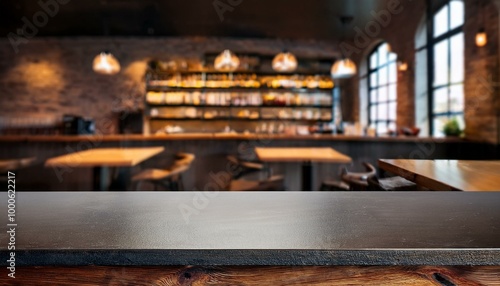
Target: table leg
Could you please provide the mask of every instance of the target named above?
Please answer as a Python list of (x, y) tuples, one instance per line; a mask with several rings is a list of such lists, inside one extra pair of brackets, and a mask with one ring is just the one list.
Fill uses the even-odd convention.
[(118, 174), (114, 180), (113, 181), (112, 185), (110, 186), (110, 190), (121, 191), (127, 191), (129, 187), (131, 184), (131, 169), (129, 168), (119, 168), (118, 170)]
[(313, 170), (311, 162), (304, 162), (302, 166), (302, 191), (311, 191), (313, 190), (312, 181), (312, 170)]
[(108, 174), (108, 168), (103, 166), (98, 166), (93, 168), (93, 190), (96, 191), (103, 191), (107, 190)]

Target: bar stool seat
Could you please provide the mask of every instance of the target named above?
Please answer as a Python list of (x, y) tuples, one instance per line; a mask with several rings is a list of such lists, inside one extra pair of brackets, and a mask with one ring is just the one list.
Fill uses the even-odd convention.
[(284, 184), (284, 176), (277, 175), (269, 178), (265, 180), (259, 181), (250, 181), (242, 179), (236, 180), (231, 180), (229, 187), (229, 191), (281, 191), (285, 189)]
[(186, 171), (189, 169), (189, 165), (181, 165), (179, 166), (174, 166), (174, 168), (170, 169), (147, 169), (134, 176), (133, 175), (132, 181), (158, 181), (167, 179)]
[(34, 163), (36, 159), (37, 158), (31, 157), (29, 158), (12, 159), (6, 160), (0, 160), (0, 172), (4, 173), (8, 171), (15, 171), (23, 168), (28, 167)]
[(228, 157), (227, 155), (227, 160), (232, 164), (237, 167), (237, 172), (233, 175), (233, 179), (238, 179), (244, 176), (255, 173), (266, 171), (264, 164), (260, 163), (242, 160), (238, 158), (235, 156), (229, 155)]
[(170, 168), (166, 169), (160, 169), (156, 168), (148, 169), (144, 170), (132, 177), (132, 182), (136, 184), (136, 190), (139, 189), (140, 183), (144, 182), (148, 182), (154, 185), (155, 191), (157, 188), (157, 186), (161, 186), (167, 189), (172, 190), (178, 190), (183, 189), (182, 179), (181, 175), (187, 171), (190, 167), (195, 158), (195, 155), (187, 153), (179, 153), (175, 156), (178, 158)]

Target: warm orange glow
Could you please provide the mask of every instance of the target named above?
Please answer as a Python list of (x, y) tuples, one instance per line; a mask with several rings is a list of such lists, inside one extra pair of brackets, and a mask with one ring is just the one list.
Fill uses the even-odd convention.
[(337, 79), (349, 78), (353, 76), (357, 73), (357, 69), (356, 65), (352, 60), (348, 59), (343, 59), (334, 63), (334, 64), (331, 69), (331, 74), (332, 78)]
[(238, 57), (233, 53), (229, 50), (224, 50), (215, 60), (214, 64), (214, 68), (217, 70), (222, 71), (228, 71), (228, 72), (236, 70), (239, 66), (240, 65), (240, 61)]
[(407, 71), (408, 69), (408, 63), (400, 61), (398, 63), (398, 67), (399, 71)]
[(96, 56), (93, 62), (93, 68), (94, 72), (101, 74), (109, 75), (113, 75), (118, 73), (121, 69), (120, 65), (118, 61), (113, 55), (109, 53), (103, 52)]
[(275, 71), (282, 72), (292, 72), (296, 70), (298, 63), (296, 57), (292, 54), (288, 52), (284, 52), (277, 55), (276, 55), (272, 62), (272, 66)]
[(475, 42), (476, 40), (476, 45), (479, 47), (484, 47), (487, 43), (488, 42), (487, 35), (485, 31), (479, 31), (476, 35)]
[(59, 90), (64, 88), (63, 70), (61, 66), (55, 61), (35, 61), (31, 62), (24, 62), (20, 64), (14, 68), (13, 75), (17, 74), (20, 75), (20, 78), (24, 83), (27, 88), (34, 90), (46, 89), (55, 90)]

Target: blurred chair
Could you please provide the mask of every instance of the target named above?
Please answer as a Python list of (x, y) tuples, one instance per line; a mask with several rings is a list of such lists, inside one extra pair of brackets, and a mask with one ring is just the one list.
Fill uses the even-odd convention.
[(363, 161), (363, 165), (366, 171), (367, 172), (349, 172), (346, 167), (342, 170), (341, 177), (342, 182), (334, 181), (324, 181), (321, 186), (320, 190), (325, 191), (366, 191), (368, 188), (368, 184), (367, 179), (372, 176), (376, 176), (376, 170), (374, 166)]
[(229, 191), (285, 191), (284, 180), (284, 176), (276, 175), (264, 180), (251, 180), (240, 179), (231, 181), (229, 187)]
[(36, 163), (36, 159), (35, 157), (32, 157), (28, 158), (11, 159), (5, 160), (0, 160), (0, 183), (7, 185), (8, 179), (8, 172), (12, 172), (16, 173), (18, 170), (29, 167), (35, 164)]
[[(234, 156), (227, 156), (227, 160), (234, 165), (235, 172), (232, 173), (231, 181), (228, 187), (228, 191), (281, 191), (285, 190), (284, 181), (284, 176), (273, 176), (269, 177), (269, 172), (264, 166), (264, 164), (242, 160)], [(251, 177), (256, 176), (260, 178), (264, 177), (266, 179), (251, 179)]]
[(142, 171), (133, 177), (132, 181), (135, 185), (135, 189), (139, 190), (141, 183), (146, 182), (153, 184), (155, 191), (160, 186), (167, 190), (184, 190), (184, 186), (182, 180), (182, 174), (188, 170), (195, 159), (195, 155), (187, 153), (179, 153), (176, 155), (176, 159), (170, 168), (166, 169), (147, 169)]
[(20, 169), (28, 167), (34, 164), (37, 158), (33, 157), (29, 157), (31, 158), (10, 159), (6, 160), (0, 160), (0, 171), (1, 173), (5, 173), (9, 171), (13, 172)]
[(264, 164), (260, 163), (242, 160), (234, 156), (230, 155), (228, 157), (227, 155), (227, 160), (236, 167), (235, 171), (232, 175), (233, 180), (234, 179), (238, 179), (244, 176), (251, 174), (266, 172), (267, 172), (267, 170), (264, 166)]

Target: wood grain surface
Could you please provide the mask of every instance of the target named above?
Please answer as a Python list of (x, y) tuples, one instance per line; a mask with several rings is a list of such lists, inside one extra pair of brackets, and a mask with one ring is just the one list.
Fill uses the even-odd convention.
[(407, 160), (403, 159), (391, 160), (387, 160), (381, 159), (379, 163), (380, 168), (403, 177), (420, 185), (432, 190), (443, 191), (465, 191), (472, 192), (495, 191), (500, 191), (500, 161), (479, 161), (457, 160)]
[(106, 148), (92, 149), (84, 151), (67, 154), (47, 160), (45, 166), (48, 167), (64, 167), (68, 166), (85, 167), (105, 166), (124, 167), (131, 167), (164, 151), (164, 147), (153, 147), (149, 148)]
[(264, 162), (301, 162), (305, 161), (312, 162), (339, 163), (351, 163), (352, 159), (348, 156), (341, 153), (331, 148), (283, 148), (269, 148), (257, 147), (255, 151), (259, 159)]
[(0, 278), (0, 285), (10, 285), (35, 286), (49, 285), (53, 286), (64, 285), (129, 285), (142, 286), (199, 285), (259, 285), (317, 285), (395, 285), (444, 286), (455, 285), (459, 286), (492, 285), (500, 285), (500, 266), (480, 267), (402, 267), (398, 266), (388, 267), (357, 267), (349, 266), (327, 267), (165, 267), (101, 267), (90, 266), (86, 267), (27, 267), (17, 268), (16, 279), (8, 278), (5, 272)]

